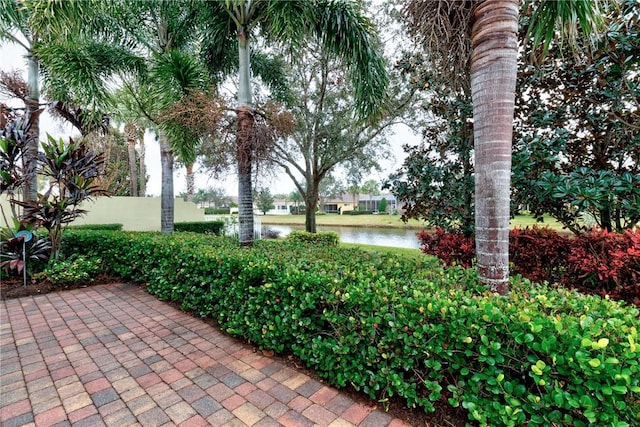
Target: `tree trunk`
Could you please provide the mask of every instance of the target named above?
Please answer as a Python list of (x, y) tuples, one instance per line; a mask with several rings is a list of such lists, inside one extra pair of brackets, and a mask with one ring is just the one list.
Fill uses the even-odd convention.
[(253, 242), (254, 220), (253, 215), (252, 172), (253, 150), (253, 133), (254, 119), (251, 108), (250, 64), (249, 51), (249, 35), (245, 28), (240, 28), (238, 32), (239, 66), (239, 85), (238, 94), (237, 133), (236, 141), (237, 145), (238, 179), (238, 206), (239, 240), (241, 246), (251, 246)]
[(173, 177), (173, 152), (171, 146), (163, 131), (159, 131), (159, 135), (161, 163), (161, 224), (161, 232), (165, 234), (171, 234), (174, 229), (174, 200)]
[(39, 104), (40, 100), (39, 79), (39, 63), (38, 59), (34, 57), (32, 53), (28, 53), (27, 58), (28, 74), (27, 81), (28, 89), (27, 104), (26, 106), (30, 116), (35, 115), (28, 132), (27, 141), (27, 145), (24, 158), (24, 165), (27, 178), (24, 185), (23, 192), (23, 199), (26, 201), (32, 201), (37, 199), (37, 194), (38, 188), (36, 170), (39, 145)]
[[(469, 141), (467, 146), (464, 150), (462, 155), (463, 173), (463, 179), (470, 184), (469, 179), (473, 179), (473, 166), (471, 156), (472, 152), (471, 147), (473, 147), (474, 142), (473, 137), (473, 126), (469, 124), (465, 124), (464, 136), (465, 140)], [(475, 228), (474, 227), (474, 194), (469, 190), (465, 190), (464, 199), (464, 212), (462, 228), (465, 236), (468, 237), (473, 237)]]
[(129, 182), (130, 186), (130, 197), (138, 197), (138, 184), (136, 151), (135, 149), (137, 130), (134, 124), (130, 123), (126, 123), (124, 129), (125, 137), (127, 141), (128, 147), (128, 157), (130, 180)]
[(517, 66), (518, 42), (517, 36), (519, 0), (484, 0), (475, 8), (472, 36), (471, 81), (474, 122), (475, 174), (475, 210), (477, 266), (480, 282), (489, 286), (490, 290), (506, 295), (509, 290), (508, 284), (510, 196), (511, 152)]
[(145, 155), (144, 134), (140, 139), (140, 154), (139, 158), (140, 164), (138, 193), (140, 197), (146, 197), (146, 174)]
[(317, 231), (316, 212), (318, 203), (319, 183), (314, 180), (309, 180), (306, 182), (313, 181), (307, 185), (305, 202), (306, 206), (305, 223), (305, 227), (306, 231), (312, 233), (316, 233)]
[(238, 111), (237, 151), (238, 161), (238, 197), (239, 195), (238, 205), (239, 241), (241, 246), (250, 246), (253, 242), (254, 220), (253, 216), (252, 159), (251, 134), (254, 119), (250, 110), (246, 107)]
[(185, 165), (186, 169), (186, 185), (187, 197), (187, 201), (193, 202), (194, 198), (195, 188), (195, 179), (193, 169), (193, 163)]

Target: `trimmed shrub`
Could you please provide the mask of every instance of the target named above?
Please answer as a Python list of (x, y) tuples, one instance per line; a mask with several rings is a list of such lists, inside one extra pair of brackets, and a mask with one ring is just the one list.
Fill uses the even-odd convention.
[(422, 231), (417, 234), (417, 238), (422, 246), (422, 252), (435, 256), (444, 262), (448, 266), (455, 265), (459, 265), (463, 267), (470, 267), (475, 260), (475, 244), (473, 239), (462, 234), (448, 233), (443, 228), (436, 228), (435, 232), (426, 231)]
[(99, 257), (79, 255), (75, 254), (64, 260), (55, 262), (49, 265), (41, 272), (35, 274), (33, 278), (40, 279), (46, 279), (55, 285), (64, 287), (72, 284), (76, 285), (89, 283), (93, 281), (96, 276), (103, 272), (102, 260)]
[(108, 231), (121, 231), (123, 227), (123, 224), (114, 223), (112, 224), (93, 224), (73, 225), (69, 225), (69, 229), (85, 230)]
[[(604, 295), (623, 300), (640, 306), (640, 231), (628, 230), (622, 233), (593, 230), (577, 237), (561, 236), (552, 229), (535, 227), (523, 229), (513, 229), (510, 233), (510, 252), (511, 270), (513, 274), (520, 274), (535, 282), (559, 283), (586, 293)], [(475, 244), (473, 240), (460, 234), (450, 234), (438, 228), (435, 232), (420, 232), (418, 236), (423, 252), (438, 257), (447, 265), (461, 265), (466, 267), (472, 265), (475, 258)]]
[(322, 232), (310, 233), (305, 231), (295, 230), (286, 236), (286, 240), (293, 242), (308, 244), (330, 246), (338, 246), (340, 241), (339, 234), (335, 232)]
[(204, 210), (205, 215), (226, 215), (230, 214), (230, 208), (219, 208), (205, 207)]
[(608, 232), (604, 230), (594, 230), (586, 234), (576, 237), (572, 242), (571, 251), (566, 260), (566, 273), (562, 278), (562, 283), (569, 286), (575, 287), (584, 292), (595, 293), (602, 295), (609, 295), (614, 298), (621, 299), (640, 305), (640, 231), (627, 230), (623, 233)]
[(409, 406), (431, 411), (436, 403), (462, 407), (479, 425), (637, 425), (640, 421), (640, 355), (638, 309), (596, 296), (586, 296), (575, 291), (532, 284), (527, 280), (513, 278), (511, 295), (504, 297), (486, 292), (471, 269), (454, 268), (444, 269), (431, 259), (417, 260), (336, 247), (284, 241), (257, 240), (251, 248), (241, 248), (234, 239), (190, 234), (174, 234), (77, 231), (68, 233), (65, 250), (89, 254), (99, 253), (108, 269), (126, 279), (147, 283), (147, 290), (162, 299), (179, 302), (182, 308), (216, 320), (223, 330), (265, 349), (293, 353), (334, 386), (351, 385), (381, 402), (398, 396)]
[(342, 212), (342, 215), (372, 215), (373, 213), (372, 211), (356, 210), (348, 210)]
[(572, 242), (567, 236), (562, 236), (548, 227), (541, 228), (533, 226), (533, 228), (519, 229), (511, 229), (509, 239), (509, 256), (512, 266), (512, 274), (520, 274), (535, 282), (547, 281), (551, 283), (556, 283), (560, 281), (563, 275), (567, 259), (571, 250)]
[(174, 231), (179, 232), (191, 232), (205, 234), (209, 234), (222, 235), (225, 227), (225, 221), (204, 221), (202, 222), (192, 222), (174, 223)]

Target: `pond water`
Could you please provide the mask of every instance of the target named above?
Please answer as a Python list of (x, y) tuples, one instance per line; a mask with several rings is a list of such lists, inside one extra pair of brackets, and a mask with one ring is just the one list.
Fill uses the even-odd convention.
[[(341, 242), (348, 243), (353, 243), (408, 248), (419, 248), (419, 243), (416, 237), (417, 230), (390, 229), (353, 227), (335, 227), (317, 226), (318, 231), (336, 231), (340, 236)], [(262, 231), (271, 230), (279, 232), (282, 238), (294, 230), (304, 230), (304, 227), (279, 225), (262, 224)]]

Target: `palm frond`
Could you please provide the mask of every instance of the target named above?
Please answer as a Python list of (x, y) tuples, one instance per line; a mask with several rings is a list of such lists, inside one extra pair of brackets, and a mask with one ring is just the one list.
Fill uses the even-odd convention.
[(28, 46), (18, 37), (16, 37), (16, 33), (20, 34), (25, 38), (27, 43), (30, 44), (31, 33), (29, 29), (28, 20), (29, 17), (27, 9), (23, 6), (19, 5), (18, 1), (14, 0), (0, 0), (0, 41), (9, 41), (21, 44), (28, 50)]
[(283, 59), (278, 56), (269, 55), (261, 51), (254, 50), (251, 57), (252, 73), (260, 78), (265, 85), (271, 90), (271, 96), (279, 102), (288, 103), (292, 100), (292, 94), (287, 80), (285, 71), (286, 65)]
[(262, 35), (268, 40), (284, 41), (295, 49), (301, 47), (305, 41), (303, 36), (304, 29), (308, 28), (310, 23), (313, 22), (315, 10), (312, 1), (304, 0), (274, 0), (267, 2), (265, 9), (265, 13), (268, 18), (264, 22), (262, 28)]
[(200, 49), (201, 55), (215, 83), (220, 83), (231, 73), (238, 68), (237, 38), (233, 21), (221, 2), (213, 1), (215, 2), (206, 2), (199, 16), (199, 22), (198, 26), (202, 29), (202, 39)]
[(470, 39), (473, 20), (473, 11), (479, 0), (442, 0), (435, 2), (428, 2), (421, 0), (410, 0), (403, 3), (401, 13), (408, 32), (416, 41), (424, 47), (432, 69), (447, 75), (448, 79), (456, 86), (464, 88), (468, 91), (471, 53), (471, 43)]
[(143, 60), (128, 50), (114, 45), (80, 38), (66, 40), (60, 43), (40, 43), (34, 46), (34, 50), (40, 59), (44, 78), (44, 90), (52, 99), (103, 110), (110, 104), (110, 87), (115, 75), (121, 73), (128, 73), (138, 75), (144, 72), (145, 64)]
[(386, 62), (381, 53), (381, 48), (374, 26), (357, 7), (356, 3), (334, 0), (320, 0), (315, 2), (314, 30), (322, 45), (330, 52), (345, 60), (349, 71), (349, 77), (354, 83), (357, 111), (362, 118), (377, 116), (381, 111), (389, 81), (386, 69)]
[(569, 43), (570, 49), (578, 49), (578, 35), (580, 31), (591, 41), (595, 40), (594, 36), (604, 27), (604, 16), (600, 0), (564, 0), (560, 1), (550, 0), (545, 0), (541, 2), (535, 2), (528, 0), (525, 6), (525, 10), (531, 10), (531, 16), (527, 30), (526, 38), (532, 40), (534, 48), (542, 47), (542, 57), (546, 56), (551, 43), (558, 35)]
[(187, 94), (189, 90), (198, 89), (205, 89), (207, 85), (206, 71), (194, 55), (178, 51), (172, 51), (166, 54), (156, 56), (150, 69), (150, 82), (154, 86), (153, 90), (160, 108), (164, 108), (168, 105), (178, 100), (183, 96)]

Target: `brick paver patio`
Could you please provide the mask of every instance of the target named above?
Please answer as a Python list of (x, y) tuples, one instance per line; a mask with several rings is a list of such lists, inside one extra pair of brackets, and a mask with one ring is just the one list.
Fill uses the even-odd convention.
[(28, 425), (45, 426), (209, 426), (407, 426), (401, 421), (350, 398), (314, 379), (256, 352), (249, 346), (222, 334), (215, 328), (158, 300), (135, 285), (117, 284), (1, 301), (0, 309), (0, 425), (7, 427)]

